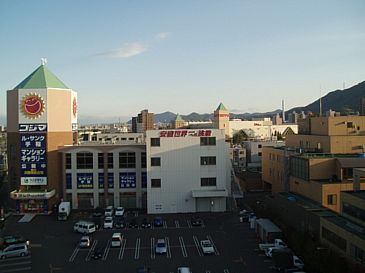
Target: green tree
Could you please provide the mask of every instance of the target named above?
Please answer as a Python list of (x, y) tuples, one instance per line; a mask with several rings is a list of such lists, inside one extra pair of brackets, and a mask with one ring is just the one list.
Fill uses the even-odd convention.
[(248, 135), (242, 130), (241, 130), (237, 132), (233, 135), (233, 144), (241, 144), (242, 142), (247, 140), (248, 139)]

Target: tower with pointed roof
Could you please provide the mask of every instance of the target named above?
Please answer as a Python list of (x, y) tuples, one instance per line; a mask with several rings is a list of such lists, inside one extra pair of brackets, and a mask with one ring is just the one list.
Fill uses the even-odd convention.
[(77, 93), (68, 87), (42, 63), (39, 67), (14, 88), (7, 91), (7, 125), (9, 160), (9, 180), (11, 187), (10, 197), (15, 201), (15, 207), (17, 212), (23, 213), (27, 212), (46, 213), (66, 194), (63, 190), (61, 166), (61, 162), (58, 152), (59, 147), (73, 144), (77, 138)]
[(220, 103), (216, 110), (214, 112), (214, 128), (219, 129), (224, 129), (225, 131), (225, 135), (228, 136), (229, 134), (229, 112), (225, 106), (224, 107), (223, 103)]
[(172, 127), (173, 129), (177, 129), (185, 127), (185, 122), (179, 114), (177, 114), (175, 120), (172, 121)]

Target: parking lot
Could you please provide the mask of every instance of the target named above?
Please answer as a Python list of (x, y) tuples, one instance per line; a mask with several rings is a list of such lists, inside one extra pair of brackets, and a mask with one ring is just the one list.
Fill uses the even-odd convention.
[[(248, 223), (240, 223), (237, 214), (231, 213), (200, 214), (203, 223), (199, 226), (193, 226), (191, 220), (191, 214), (180, 214), (162, 215), (164, 224), (160, 227), (142, 228), (131, 228), (127, 226), (121, 229), (101, 229), (90, 235), (91, 241), (90, 248), (80, 248), (79, 243), (82, 234), (73, 232), (73, 224), (80, 219), (89, 220), (93, 219), (91, 214), (81, 214), (73, 213), (71, 218), (66, 221), (57, 221), (55, 216), (37, 216), (29, 223), (18, 223), (16, 216), (11, 217), (6, 226), (7, 233), (14, 229), (31, 241), (31, 255), (17, 262), (13, 259), (8, 259), (0, 262), (0, 272), (132, 272), (136, 272), (137, 267), (146, 266), (156, 273), (176, 273), (179, 266), (189, 266), (193, 272), (218, 273), (238, 273), (242, 272), (257, 273), (273, 272), (271, 260), (258, 251), (256, 235), (249, 227)], [(134, 218), (140, 223), (146, 216), (150, 222), (154, 216), (131, 212), (124, 217), (127, 224)], [(214, 250), (210, 255), (204, 254), (199, 241), (207, 239), (211, 242)], [(123, 236), (120, 247), (111, 247), (111, 240), (113, 232), (120, 232)], [(165, 239), (166, 245), (166, 254), (156, 254), (155, 249), (158, 239)], [(101, 258), (96, 260), (92, 256), (95, 249), (101, 249)], [(6, 266), (8, 262), (12, 266)]]

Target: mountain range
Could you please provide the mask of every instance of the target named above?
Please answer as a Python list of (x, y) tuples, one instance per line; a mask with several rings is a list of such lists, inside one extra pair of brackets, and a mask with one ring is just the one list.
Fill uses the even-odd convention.
[[(360, 104), (361, 98), (365, 97), (365, 81), (346, 89), (333, 91), (329, 93), (321, 98), (322, 104), (322, 114), (331, 109), (331, 110), (343, 113), (355, 113), (360, 111)], [(84, 116), (80, 115), (79, 120), (80, 124), (112, 123), (116, 123), (120, 120), (127, 120), (131, 117), (104, 117)], [(282, 111), (281, 108), (270, 112), (260, 113), (250, 113), (236, 114), (230, 113), (230, 118), (248, 119), (264, 117), (270, 117)], [(187, 121), (204, 121), (213, 120), (213, 113), (209, 113), (201, 114), (194, 112), (187, 115), (181, 115), (182, 118)], [(302, 111), (309, 112), (319, 113), (319, 99), (305, 106), (296, 107), (286, 111), (286, 114), (296, 111), (298, 113)], [(156, 114), (155, 115), (155, 122), (167, 123), (176, 118), (176, 113), (170, 112), (165, 112)], [(0, 116), (0, 124), (6, 124), (6, 116)]]

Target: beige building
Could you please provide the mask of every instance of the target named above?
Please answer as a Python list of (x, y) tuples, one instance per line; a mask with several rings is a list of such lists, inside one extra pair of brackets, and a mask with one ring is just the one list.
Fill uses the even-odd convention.
[(185, 127), (187, 123), (185, 122), (179, 114), (177, 114), (176, 118), (170, 123), (172, 123), (171, 126), (172, 124), (172, 129), (176, 129), (183, 128)]
[(59, 157), (57, 153), (58, 147), (64, 145), (72, 145), (74, 141), (74, 132), (77, 128), (77, 94), (58, 79), (46, 66), (43, 64), (13, 89), (7, 92), (7, 129), (8, 149), (9, 181), (13, 190), (10, 194), (11, 198), (15, 200), (15, 207), (17, 212), (33, 212), (44, 213), (48, 212), (52, 205), (61, 199), (62, 188)]
[(225, 135), (228, 136), (230, 135), (230, 129), (229, 124), (230, 126), (229, 119), (229, 112), (225, 106), (221, 103), (220, 103), (218, 107), (214, 112), (214, 128), (217, 129), (224, 129), (225, 131)]
[(154, 113), (149, 113), (147, 109), (143, 110), (137, 115), (137, 117), (132, 117), (132, 132), (135, 133), (142, 133), (147, 131), (148, 130), (153, 130), (154, 128)]

